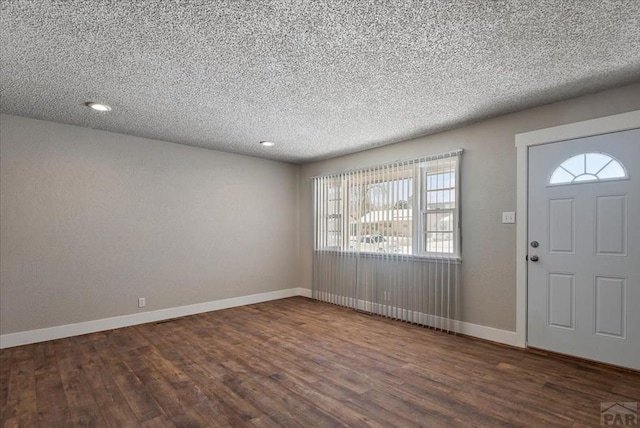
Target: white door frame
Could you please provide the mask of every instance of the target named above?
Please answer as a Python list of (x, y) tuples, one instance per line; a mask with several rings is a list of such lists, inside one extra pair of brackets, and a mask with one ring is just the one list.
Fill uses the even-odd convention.
[(627, 130), (636, 128), (640, 128), (640, 110), (579, 122), (517, 134), (515, 138), (515, 144), (517, 151), (517, 226), (516, 236), (517, 248), (516, 271), (516, 346), (525, 348), (527, 344), (527, 264), (526, 257), (528, 249), (528, 218), (528, 148), (532, 146)]

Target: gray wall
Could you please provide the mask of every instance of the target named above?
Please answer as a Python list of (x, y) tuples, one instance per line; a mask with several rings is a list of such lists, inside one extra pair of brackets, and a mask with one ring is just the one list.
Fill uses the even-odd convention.
[(463, 211), (462, 320), (482, 325), (515, 331), (515, 225), (501, 225), (500, 212), (516, 210), (514, 135), (526, 131), (640, 109), (640, 83), (473, 124), (442, 133), (300, 167), (282, 163), (13, 116), (0, 115), (0, 334), (5, 334), (140, 312), (136, 298), (147, 297), (147, 311), (295, 287), (311, 288), (312, 235), (311, 184), (310, 177), (463, 147), (462, 201)]
[(516, 301), (516, 231), (515, 224), (501, 224), (501, 212), (516, 210), (516, 151), (514, 145), (514, 135), (523, 132), (640, 109), (640, 83), (618, 89), (598, 93), (480, 122), (445, 132), (329, 160), (303, 165), (300, 176), (301, 286), (311, 288), (312, 240), (311, 177), (452, 150), (461, 147), (465, 149), (462, 162), (461, 195), (462, 211), (463, 261), (461, 275), (461, 320), (476, 324), (515, 331)]
[(147, 297), (147, 306), (142, 310), (152, 310), (297, 287), (298, 228), (298, 166), (283, 163), (19, 117), (2, 115), (0, 119), (0, 332), (4, 334), (141, 312), (137, 307), (137, 297)]

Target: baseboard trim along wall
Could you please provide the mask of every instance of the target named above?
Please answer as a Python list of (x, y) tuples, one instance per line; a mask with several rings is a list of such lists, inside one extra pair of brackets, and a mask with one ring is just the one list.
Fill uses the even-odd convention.
[[(291, 288), (276, 291), (171, 308), (84, 322), (28, 331), (0, 335), (0, 349), (64, 338), (163, 320), (263, 302), (297, 296), (312, 297), (311, 289), (302, 288)], [(515, 332), (503, 330), (456, 320), (446, 320), (423, 314), (422, 324), (436, 327), (445, 323), (450, 323), (451, 330), (459, 333), (513, 346), (520, 346)], [(367, 309), (367, 303), (358, 301), (358, 306)]]
[(499, 329), (447, 318), (440, 316), (411, 311), (389, 305), (377, 304), (360, 299), (356, 301), (352, 298), (321, 292), (317, 296), (318, 300), (349, 307), (355, 307), (362, 311), (374, 313), (378, 315), (415, 323), (432, 328), (445, 330), (511, 346), (518, 347), (523, 347), (516, 332)]
[(115, 317), (28, 331), (0, 335), (0, 349), (41, 342), (80, 335), (164, 320), (218, 310), (296, 296), (311, 297), (311, 290), (302, 288), (290, 288), (276, 291), (189, 305)]

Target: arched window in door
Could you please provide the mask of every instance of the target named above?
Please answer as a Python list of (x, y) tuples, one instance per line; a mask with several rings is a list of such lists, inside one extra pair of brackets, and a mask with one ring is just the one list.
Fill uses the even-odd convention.
[(619, 180), (628, 178), (626, 170), (622, 163), (608, 154), (595, 152), (589, 152), (576, 155), (566, 160), (559, 165), (550, 176), (549, 185), (559, 185), (580, 183), (585, 182), (600, 181)]

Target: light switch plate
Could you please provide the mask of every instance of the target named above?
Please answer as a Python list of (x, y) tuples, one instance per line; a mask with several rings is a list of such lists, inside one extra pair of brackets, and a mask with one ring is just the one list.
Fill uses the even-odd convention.
[(508, 224), (515, 223), (515, 212), (503, 212), (502, 215), (502, 223)]

